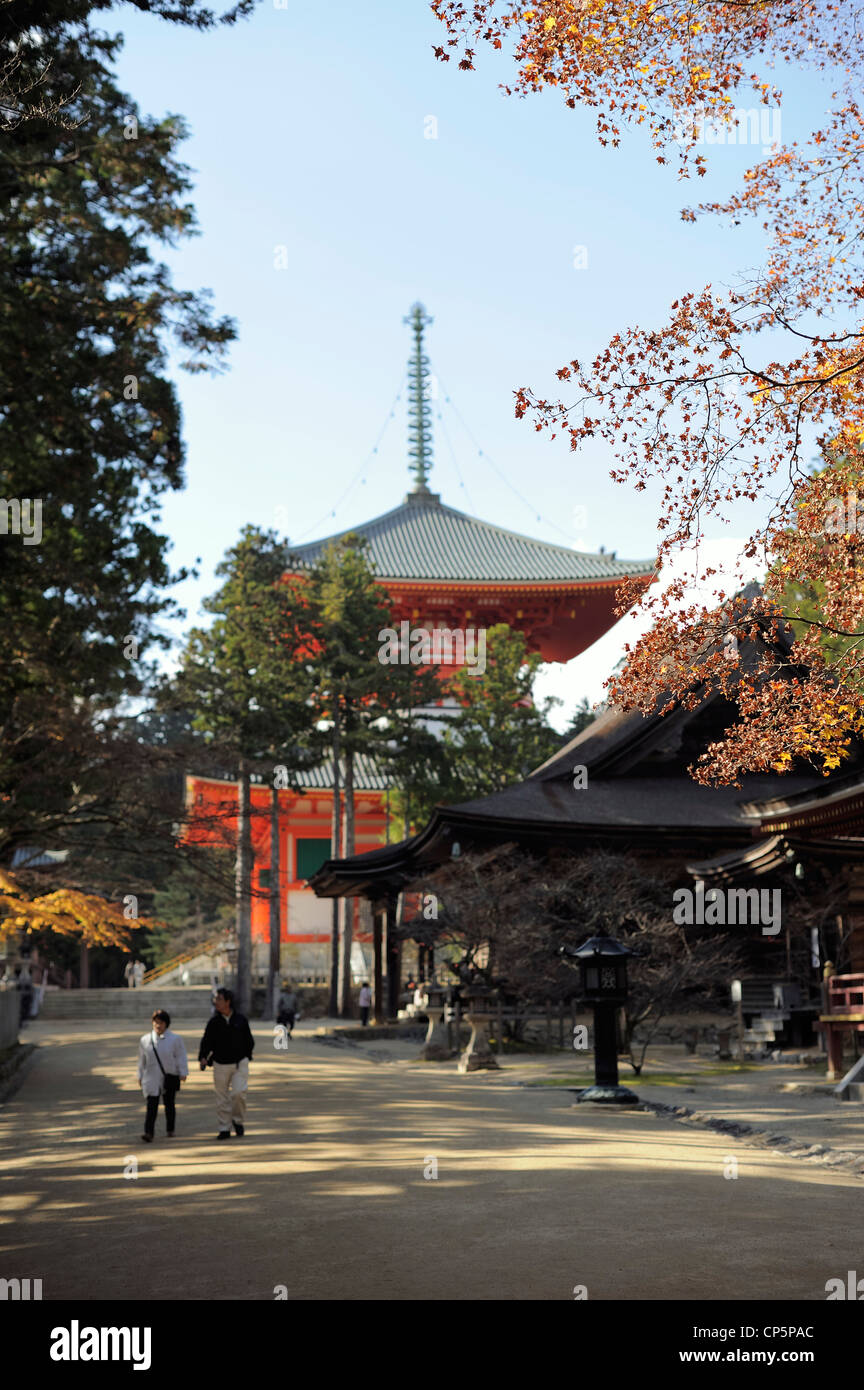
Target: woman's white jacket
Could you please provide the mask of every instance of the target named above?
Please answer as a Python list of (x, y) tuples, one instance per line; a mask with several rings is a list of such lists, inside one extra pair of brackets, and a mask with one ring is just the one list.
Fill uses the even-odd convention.
[(169, 1028), (160, 1036), (153, 1031), (149, 1031), (142, 1036), (139, 1042), (138, 1077), (144, 1096), (158, 1096), (162, 1088), (163, 1074), (155, 1055), (154, 1046), (158, 1046), (158, 1056), (165, 1073), (186, 1077), (188, 1073), (187, 1053), (182, 1038), (174, 1033)]

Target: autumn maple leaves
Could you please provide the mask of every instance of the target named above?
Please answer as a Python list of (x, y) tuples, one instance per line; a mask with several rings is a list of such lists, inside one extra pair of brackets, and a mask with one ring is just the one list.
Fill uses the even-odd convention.
[[(433, 9), (449, 30), (446, 49), (463, 49), (462, 67), (473, 68), (478, 44), (512, 45), (516, 71), (508, 91), (524, 94), (549, 86), (560, 89), (566, 105), (594, 109), (600, 143), (617, 144), (623, 124), (647, 127), (659, 163), (676, 154), (682, 177), (706, 171), (701, 130), (728, 127), (743, 89), (766, 111), (778, 109), (781, 95), (763, 73), (777, 63), (829, 72), (835, 89), (827, 119), (804, 145), (779, 146), (745, 172), (741, 188), (725, 201), (684, 210), (683, 218), (758, 219), (765, 233), (764, 262), (725, 289), (684, 290), (660, 328), (623, 327), (589, 363), (571, 362), (557, 372), (568, 396), (555, 400), (527, 388), (516, 392), (516, 413), (579, 451), (589, 441), (603, 440), (616, 458), (610, 477), (658, 497), (659, 564), (682, 549), (694, 555), (690, 581), (711, 582), (713, 570), (698, 567), (697, 550), (709, 522), (727, 522), (752, 503), (757, 521), (742, 555), (765, 566), (762, 592), (737, 599), (735, 581), (716, 584), (711, 604), (688, 602), (694, 586), (681, 578), (661, 592), (623, 585), (620, 604), (648, 606), (655, 621), (612, 684), (613, 699), (646, 711), (679, 699), (694, 704), (716, 689), (737, 704), (739, 717), (723, 740), (711, 746), (695, 771), (701, 780), (735, 781), (746, 771), (790, 768), (802, 759), (826, 772), (840, 765), (863, 725), (864, 578), (859, 527), (836, 524), (838, 500), (864, 489), (864, 259), (860, 229), (864, 212), (864, 117), (857, 100), (864, 54), (857, 4), (727, 5), (705, 0), (669, 5), (652, 0), (549, 0), (523, 7), (494, 0), (434, 0)], [(730, 634), (735, 638), (738, 659), (728, 660)]]

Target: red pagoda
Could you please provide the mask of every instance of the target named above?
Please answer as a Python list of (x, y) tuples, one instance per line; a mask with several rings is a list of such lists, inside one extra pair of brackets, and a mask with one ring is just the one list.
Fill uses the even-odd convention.
[[(651, 562), (618, 561), (613, 554), (581, 552), (503, 529), (447, 506), (428, 486), (432, 457), (431, 407), (428, 401), (429, 360), (424, 351), (424, 331), (432, 321), (418, 302), (406, 319), (415, 337), (408, 373), (409, 451), (415, 483), (400, 505), (380, 517), (294, 550), (300, 560), (312, 564), (329, 544), (351, 533), (365, 537), (379, 580), (392, 597), (394, 629), (404, 621), (414, 628), (462, 630), (504, 623), (525, 634), (529, 647), (549, 662), (566, 662), (585, 650), (615, 623), (615, 592), (624, 576), (654, 577)], [(306, 775), (307, 795), (282, 792), (280, 889), (283, 917), (283, 968), (296, 977), (324, 978), (328, 970), (331, 908), (307, 888), (307, 880), (331, 857), (332, 769), (326, 766)], [(358, 853), (391, 841), (386, 783), (373, 766), (361, 759), (356, 782), (356, 836)], [(263, 969), (269, 930), (269, 832), (266, 809), (270, 789), (252, 790), (256, 897), (253, 903), (252, 931)], [(190, 822), (197, 811), (211, 814), (236, 793), (232, 783), (191, 776), (186, 781)], [(356, 968), (362, 971), (367, 964), (365, 921), (356, 921)], [(261, 802), (261, 816), (254, 815), (256, 794)]]

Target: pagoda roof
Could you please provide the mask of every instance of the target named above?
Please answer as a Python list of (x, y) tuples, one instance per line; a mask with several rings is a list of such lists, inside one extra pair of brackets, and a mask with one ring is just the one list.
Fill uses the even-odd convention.
[(369, 541), (371, 561), (381, 579), (465, 583), (538, 584), (586, 584), (615, 582), (626, 576), (652, 575), (656, 567), (652, 561), (617, 560), (614, 555), (582, 552), (513, 532), (483, 521), (441, 503), (439, 495), (424, 489), (409, 493), (401, 505), (383, 515), (316, 542), (294, 548), (293, 554), (304, 563), (314, 563), (328, 545), (356, 533)]
[[(370, 791), (384, 791), (392, 785), (392, 780), (369, 755), (357, 751), (354, 756), (354, 784), (357, 792)], [(334, 783), (333, 758), (325, 758), (318, 764), (309, 768), (291, 770), (292, 787), (288, 790), (332, 790)], [(187, 773), (187, 779), (199, 782), (225, 783), (236, 793), (237, 775), (228, 768), (206, 771), (194, 770)], [(269, 789), (270, 783), (259, 774), (252, 772), (250, 784), (253, 791), (262, 787)], [(346, 771), (345, 762), (340, 759), (340, 786), (344, 788)]]

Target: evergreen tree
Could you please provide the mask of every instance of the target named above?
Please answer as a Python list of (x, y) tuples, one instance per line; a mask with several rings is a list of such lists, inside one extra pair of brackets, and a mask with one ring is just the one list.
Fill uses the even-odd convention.
[(34, 109), (4, 105), (7, 123), (0, 159), (0, 506), (11, 525), (0, 546), (0, 842), (7, 850), (35, 834), (62, 837), (92, 809), (79, 788), (113, 762), (113, 748), (106, 745), (107, 714), (123, 696), (141, 692), (146, 652), (158, 642), (153, 623), (172, 606), (164, 591), (184, 573), (170, 573), (167, 539), (158, 529), (160, 498), (183, 484), (183, 447), (176, 391), (166, 369), (171, 343), (180, 344), (186, 369), (198, 371), (218, 366), (235, 330), (230, 320), (212, 318), (206, 295), (177, 289), (152, 250), (195, 233), (189, 174), (176, 152), (186, 132), (180, 118), (147, 118), (115, 83), (111, 68), (120, 41), (91, 32), (83, 21), (88, 7), (13, 5), (4, 8), (6, 68), (23, 87), (39, 78)]
[(587, 698), (583, 696), (574, 709), (569, 726), (561, 741), (563, 747), (584, 730), (595, 718), (595, 712)]
[(457, 710), (446, 722), (440, 745), (440, 755), (424, 744), (410, 785), (406, 783), (396, 798), (398, 806), (409, 807), (413, 827), (421, 828), (437, 804), (456, 804), (488, 795), (525, 778), (560, 747), (560, 738), (548, 723), (548, 714), (560, 702), (552, 696), (536, 706), (532, 689), (542, 657), (528, 652), (524, 635), (500, 623), (486, 633), (486, 668), (482, 675), (474, 675), (467, 666), (450, 678), (447, 688), (457, 702)]
[[(341, 788), (334, 786), (334, 855), (351, 856), (355, 849), (354, 806), (355, 759), (363, 752), (385, 763), (410, 720), (412, 703), (425, 704), (441, 697), (442, 691), (436, 673), (380, 659), (387, 649), (381, 634), (391, 626), (391, 602), (385, 589), (377, 582), (368, 557), (368, 542), (352, 534), (327, 548), (308, 574), (308, 600), (313, 613), (318, 646), (314, 660), (319, 716), (329, 724), (335, 773), (344, 764), (344, 827), (340, 835), (338, 808)], [(331, 959), (330, 1012), (351, 1016), (351, 953), (353, 934), (353, 900), (335, 900)]]
[(235, 894), (238, 958), (237, 967), (239, 1006), (246, 1013), (251, 1005), (251, 903), (252, 899), (251, 774), (256, 766), (266, 766), (272, 780), (276, 777), (274, 763), (286, 768), (290, 786), (293, 768), (312, 746), (312, 666), (305, 657), (312, 639), (304, 585), (290, 575), (291, 561), (287, 546), (274, 535), (247, 525), (216, 570), (224, 585), (204, 605), (217, 617), (209, 629), (193, 629), (188, 635), (180, 671), (172, 683), (172, 699), (192, 711), (194, 727), (236, 761), (238, 782)]

